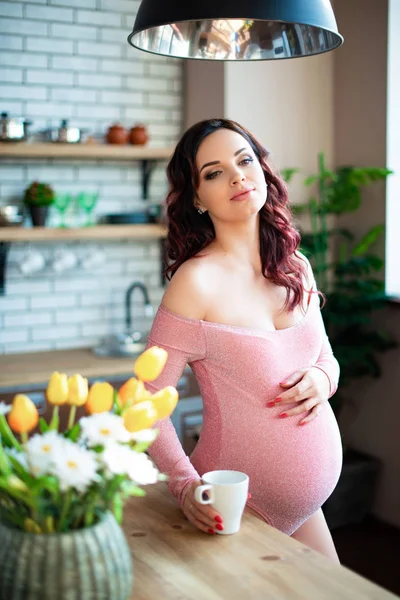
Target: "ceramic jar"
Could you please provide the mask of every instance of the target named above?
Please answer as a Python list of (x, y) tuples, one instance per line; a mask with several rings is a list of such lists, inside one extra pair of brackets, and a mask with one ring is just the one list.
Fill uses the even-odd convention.
[(142, 124), (137, 124), (130, 129), (129, 136), (129, 140), (130, 144), (135, 145), (144, 145), (149, 141), (149, 136), (146, 127)]
[(128, 142), (128, 132), (120, 123), (115, 123), (108, 128), (106, 135), (106, 139), (107, 143), (112, 144), (118, 144), (123, 145)]

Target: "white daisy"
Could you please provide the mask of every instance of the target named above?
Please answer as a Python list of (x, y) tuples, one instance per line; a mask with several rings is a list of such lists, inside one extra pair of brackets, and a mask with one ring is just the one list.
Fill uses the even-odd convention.
[(123, 417), (109, 413), (101, 413), (81, 418), (79, 422), (80, 423), (83, 437), (89, 446), (102, 445), (106, 445), (109, 441), (122, 442), (122, 443), (130, 441), (131, 435), (126, 429), (124, 425)]
[(143, 453), (139, 453), (132, 451), (131, 461), (129, 466), (128, 475), (132, 481), (140, 485), (144, 485), (156, 483), (159, 477), (159, 472), (147, 455)]
[(129, 470), (131, 462), (135, 453), (128, 446), (113, 442), (110, 441), (105, 447), (104, 451), (99, 456), (99, 458), (109, 472), (113, 475), (127, 474)]
[(4, 415), (8, 414), (11, 410), (11, 406), (4, 403), (5, 402), (0, 402), (0, 415)]
[(95, 453), (91, 451), (81, 448), (72, 442), (66, 441), (64, 446), (63, 453), (57, 453), (54, 457), (49, 471), (58, 478), (61, 491), (65, 491), (70, 488), (74, 488), (80, 492), (85, 492), (91, 483), (98, 481), (100, 478), (97, 472), (98, 466)]
[(30, 438), (26, 446), (28, 463), (31, 471), (36, 476), (49, 473), (52, 462), (57, 455), (62, 455), (64, 451), (65, 439), (56, 432), (54, 431), (49, 431), (41, 435), (37, 434)]
[(140, 431), (132, 433), (131, 436), (131, 440), (138, 442), (153, 443), (156, 438), (158, 434), (158, 430), (156, 429), (145, 429)]

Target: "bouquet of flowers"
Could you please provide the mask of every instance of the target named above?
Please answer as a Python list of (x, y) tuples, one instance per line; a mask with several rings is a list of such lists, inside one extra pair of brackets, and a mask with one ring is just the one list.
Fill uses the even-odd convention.
[[(46, 393), (48, 402), (54, 407), (49, 422), (39, 416), (35, 406), (28, 396), (19, 393), (14, 397), (11, 407), (0, 402), (0, 521), (7, 525), (27, 532), (41, 534), (72, 531), (95, 525), (106, 511), (111, 511), (121, 524), (124, 501), (129, 497), (146, 495), (140, 486), (167, 479), (155, 467), (145, 452), (157, 436), (156, 421), (166, 418), (173, 412), (179, 398), (175, 387), (169, 386), (152, 395), (143, 383), (155, 380), (163, 369), (167, 359), (167, 351), (153, 346), (139, 356), (134, 365), (134, 376), (127, 380), (117, 392), (108, 382), (95, 382), (89, 388), (87, 379), (78, 374), (69, 376), (55, 371), (49, 381)], [(64, 431), (60, 431), (59, 407), (63, 405), (69, 405), (68, 424)], [(87, 415), (76, 420), (76, 409), (85, 406)], [(39, 433), (30, 434), (38, 425)]]

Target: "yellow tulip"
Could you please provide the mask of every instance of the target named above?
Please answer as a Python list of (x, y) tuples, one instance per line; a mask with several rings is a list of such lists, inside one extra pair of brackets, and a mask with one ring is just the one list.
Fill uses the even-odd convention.
[(172, 386), (167, 386), (151, 396), (151, 400), (157, 412), (157, 420), (161, 420), (170, 416), (175, 408), (178, 402), (178, 393), (176, 389)]
[(39, 417), (37, 409), (35, 405), (28, 396), (21, 394), (17, 394), (13, 399), (11, 411), (7, 415), (8, 424), (13, 431), (20, 434), (26, 434), (36, 427)]
[(24, 530), (29, 533), (39, 534), (43, 533), (39, 525), (32, 519), (28, 517), (24, 519)]
[(24, 493), (29, 492), (29, 488), (27, 486), (20, 478), (13, 474), (7, 478), (7, 485), (11, 488), (17, 491), (23, 492)]
[(90, 414), (106, 412), (110, 411), (113, 405), (114, 393), (114, 388), (107, 382), (95, 382), (91, 387), (89, 391), (88, 398), (86, 404), (86, 409)]
[(123, 384), (119, 390), (118, 394), (121, 401), (121, 405), (124, 406), (129, 402), (132, 404), (134, 404), (141, 400), (145, 398), (147, 390), (146, 390), (142, 381), (140, 381), (134, 377), (132, 377)]
[(134, 374), (142, 381), (154, 381), (161, 373), (167, 360), (168, 354), (165, 350), (156, 346), (153, 346), (141, 354), (136, 361), (134, 365)]
[(76, 374), (68, 378), (68, 398), (67, 400), (68, 404), (75, 406), (82, 406), (86, 403), (88, 396), (88, 381), (85, 377), (84, 379), (80, 374)]
[(68, 382), (67, 375), (56, 371), (51, 375), (47, 388), (46, 395), (48, 402), (53, 405), (58, 406), (62, 405), (66, 403), (68, 398)]
[(153, 404), (150, 400), (147, 400), (139, 403), (127, 409), (123, 416), (125, 428), (132, 433), (151, 428), (157, 420), (157, 412)]

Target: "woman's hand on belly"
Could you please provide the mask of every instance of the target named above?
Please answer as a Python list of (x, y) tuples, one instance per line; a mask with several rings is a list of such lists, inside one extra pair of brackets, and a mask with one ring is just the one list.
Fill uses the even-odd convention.
[(289, 404), (297, 403), (297, 406), (282, 412), (279, 416), (283, 418), (307, 412), (308, 414), (299, 421), (299, 425), (304, 425), (317, 417), (321, 410), (323, 405), (328, 400), (330, 392), (330, 383), (326, 374), (318, 368), (314, 367), (296, 372), (285, 381), (279, 384), (284, 388), (290, 388), (272, 401), (267, 403), (267, 407), (282, 406)]

